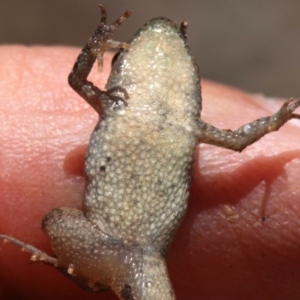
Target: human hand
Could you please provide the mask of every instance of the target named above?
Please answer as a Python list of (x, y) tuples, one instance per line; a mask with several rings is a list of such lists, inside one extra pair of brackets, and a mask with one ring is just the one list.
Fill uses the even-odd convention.
[[(167, 257), (169, 272), (178, 299), (295, 299), (300, 293), (299, 278), (300, 267), (299, 248), (299, 221), (298, 217), (300, 188), (297, 183), (300, 152), (299, 124), (297, 120), (288, 123), (278, 132), (271, 134), (244, 150), (241, 154), (203, 144), (196, 150), (194, 176), (187, 215)], [(43, 216), (54, 207), (81, 207), (84, 193), (84, 180), (83, 169), (84, 153), (91, 133), (99, 117), (67, 84), (67, 78), (80, 49), (52, 47), (1, 47), (0, 90), (0, 168), (0, 232), (13, 236), (51, 254), (50, 245), (40, 226)], [(116, 299), (113, 293), (91, 294), (82, 291), (69, 280), (52, 268), (41, 265), (28, 265), (29, 255), (12, 246), (0, 243), (0, 298), (7, 299), (83, 299)], [(234, 129), (257, 118), (272, 114), (280, 108), (281, 102), (266, 102), (263, 97), (250, 95), (232, 88), (206, 81), (202, 83), (203, 97), (203, 119), (217, 127)], [(109, 72), (111, 54), (105, 56), (104, 71), (100, 75), (95, 69), (90, 80), (103, 89)]]

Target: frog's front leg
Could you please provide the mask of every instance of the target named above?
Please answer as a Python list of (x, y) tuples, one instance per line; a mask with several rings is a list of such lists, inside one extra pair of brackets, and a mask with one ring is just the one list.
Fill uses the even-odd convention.
[(117, 28), (132, 14), (131, 10), (126, 12), (111, 25), (106, 25), (106, 11), (103, 5), (99, 5), (101, 12), (101, 18), (99, 26), (83, 48), (74, 65), (73, 69), (68, 78), (69, 83), (72, 88), (96, 110), (101, 116), (106, 106), (114, 107), (118, 105), (126, 104), (125, 99), (129, 98), (126, 90), (121, 87), (115, 87), (107, 91), (102, 91), (87, 79), (88, 76), (96, 59), (97, 59), (99, 71), (102, 71), (103, 63), (103, 55), (105, 51), (111, 48), (120, 48), (129, 49), (129, 45), (126, 43), (114, 41), (111, 38)]
[(275, 114), (271, 116), (258, 119), (250, 123), (244, 125), (238, 129), (234, 131), (223, 129), (219, 129), (199, 119), (199, 142), (218, 146), (236, 151), (241, 151), (245, 148), (258, 140), (268, 133), (279, 130), (288, 120), (293, 119), (300, 119), (300, 115), (293, 113), (296, 108), (300, 106), (300, 99), (296, 100), (291, 98), (285, 102), (279, 111)]

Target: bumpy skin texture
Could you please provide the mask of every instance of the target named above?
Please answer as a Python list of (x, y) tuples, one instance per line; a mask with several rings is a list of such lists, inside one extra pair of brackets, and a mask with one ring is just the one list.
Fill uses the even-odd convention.
[(193, 58), (189, 55), (183, 37), (175, 24), (168, 20), (160, 18), (151, 21), (140, 30), (130, 43), (131, 47), (129, 51), (123, 51), (114, 65), (107, 85), (108, 89), (121, 85), (129, 95), (128, 104), (112, 112), (108, 109), (105, 113), (106, 117), (100, 122), (92, 135), (86, 158), (86, 171), (88, 182), (85, 204), (85, 217), (110, 236), (121, 239), (128, 245), (137, 245), (164, 255), (185, 212), (190, 181), (194, 150), (198, 142), (196, 131), (199, 116), (200, 98), (198, 70)]
[[(114, 65), (107, 86), (108, 91), (120, 86), (128, 92), (127, 105), (120, 103), (114, 109), (112, 105), (106, 106), (103, 112), (103, 118), (92, 135), (86, 157), (87, 188), (84, 209), (85, 218), (80, 215), (80, 225), (75, 222), (79, 219), (78, 212), (70, 209), (55, 210), (46, 217), (43, 227), (52, 241), (53, 248), (62, 264), (74, 265), (74, 272), (79, 269), (80, 275), (102, 284), (109, 286), (121, 297), (128, 299), (174, 299), (163, 258), (185, 213), (190, 182), (194, 151), (198, 141), (196, 131), (200, 108), (200, 95), (198, 69), (187, 48), (184, 37), (175, 24), (167, 19), (159, 18), (151, 21), (140, 30), (130, 43), (130, 50), (121, 53)], [(63, 226), (69, 226), (72, 237), (68, 239), (64, 234)], [(72, 245), (76, 247), (76, 251), (70, 251)], [(170, 85), (169, 89), (161, 88)], [(67, 244), (62, 240), (69, 240)], [(181, 99), (186, 99), (184, 104)], [(58, 219), (62, 222), (59, 226)]]
[(183, 34), (173, 22), (162, 17), (151, 21), (138, 31), (130, 43), (130, 50), (121, 52), (114, 64), (107, 86), (108, 92), (105, 94), (93, 87), (95, 93), (85, 94), (88, 82), (82, 83), (80, 76), (89, 64), (89, 53), (98, 41), (98, 32), (83, 50), (69, 78), (69, 82), (78, 93), (84, 96), (88, 102), (94, 102), (93, 94), (98, 94), (99, 100), (108, 103), (94, 106), (102, 117), (91, 137), (86, 157), (85, 169), (87, 180), (87, 187), (83, 213), (73, 209), (65, 208), (52, 210), (43, 220), (43, 228), (50, 238), (53, 249), (58, 258), (57, 264), (62, 271), (66, 269), (76, 278), (82, 278), (80, 283), (85, 288), (96, 290), (111, 287), (121, 299), (173, 299), (174, 295), (166, 269), (164, 257), (186, 210), (194, 151), (198, 142), (197, 129), (201, 99), (199, 85), (198, 67), (189, 52)]
[[(140, 300), (171, 299), (175, 298), (167, 272), (164, 257), (185, 212), (191, 175), (194, 151), (198, 143), (202, 142), (240, 151), (266, 134), (279, 128), (291, 118), (300, 118), (292, 112), (300, 105), (300, 101), (288, 100), (274, 116), (262, 118), (246, 125), (235, 131), (218, 129), (200, 119), (201, 103), (198, 69), (186, 44), (185, 36), (186, 24), (182, 25), (180, 29), (171, 21), (163, 18), (154, 19), (141, 28), (129, 44), (114, 42), (110, 38), (116, 28), (126, 20), (132, 12), (127, 12), (111, 26), (105, 25), (106, 15), (104, 9), (101, 5), (102, 13), (101, 23), (80, 54), (69, 77), (69, 83), (99, 114), (101, 118), (92, 135), (86, 157), (87, 188), (83, 211), (67, 208), (56, 208), (45, 216), (42, 226), (49, 238), (57, 259), (33, 247), (8, 236), (0, 235), (0, 239), (6, 239), (33, 254), (31, 260), (53, 265), (83, 288), (92, 291), (97, 291), (112, 288), (120, 299)], [(118, 47), (130, 50), (122, 50), (114, 64), (107, 86), (107, 92), (101, 91), (86, 79), (97, 58), (101, 70), (103, 52), (110, 47)]]
[[(95, 289), (100, 284), (111, 287), (122, 299), (174, 299), (163, 258), (185, 213), (190, 182), (194, 151), (198, 141), (196, 128), (200, 107), (200, 95), (198, 69), (186, 46), (185, 39), (175, 24), (167, 19), (159, 18), (151, 21), (140, 30), (130, 43), (130, 51), (122, 51), (114, 65), (107, 86), (108, 91), (120, 86), (128, 92), (127, 104), (119, 103), (117, 107), (107, 106), (100, 112), (103, 116), (92, 135), (86, 157), (87, 188), (83, 216), (81, 212), (65, 208), (52, 211), (44, 218), (43, 227), (50, 238), (52, 246), (58, 257), (58, 265), (74, 265), (74, 272), (89, 279)], [(75, 82), (74, 75), (70, 75), (70, 83)], [(67, 225), (68, 231), (63, 230)]]

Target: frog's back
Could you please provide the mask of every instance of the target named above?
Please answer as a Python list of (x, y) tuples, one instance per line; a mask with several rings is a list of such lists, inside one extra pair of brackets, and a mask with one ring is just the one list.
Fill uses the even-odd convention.
[(150, 245), (162, 253), (166, 250), (185, 212), (190, 182), (194, 151), (197, 144), (195, 130), (201, 107), (198, 69), (186, 45), (184, 37), (175, 24), (163, 17), (151, 21), (139, 30), (130, 43), (131, 47), (129, 51), (122, 51), (114, 64), (106, 89), (121, 87), (129, 94), (128, 105), (115, 111), (107, 111), (105, 116), (100, 122), (92, 136), (87, 156), (86, 171), (88, 182), (85, 207), (87, 218), (97, 225), (106, 234), (118, 238), (129, 244)]

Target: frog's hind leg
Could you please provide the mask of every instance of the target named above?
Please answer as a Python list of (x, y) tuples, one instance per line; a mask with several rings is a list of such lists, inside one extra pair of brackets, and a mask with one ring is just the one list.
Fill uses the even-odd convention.
[(4, 242), (8, 242), (18, 247), (23, 251), (30, 253), (31, 255), (30, 261), (33, 262), (39, 262), (50, 265), (55, 266), (53, 267), (57, 266), (57, 259), (38, 249), (33, 246), (19, 240), (13, 237), (1, 234), (0, 235), (0, 240), (3, 240)]
[[(91, 223), (85, 219), (82, 211), (70, 208), (56, 208), (48, 213), (44, 218), (42, 223), (42, 227), (45, 232), (50, 238), (52, 247), (57, 257), (53, 257), (29, 244), (10, 236), (0, 234), (1, 239), (14, 245), (31, 254), (30, 261), (43, 263), (54, 267), (83, 289), (89, 291), (96, 292), (110, 289), (107, 283), (110, 277), (110, 274), (105, 273), (107, 269), (103, 260), (103, 255), (106, 252), (102, 250), (107, 237)], [(100, 269), (103, 268), (103, 272), (99, 272)]]
[(82, 211), (70, 208), (56, 208), (48, 213), (44, 218), (42, 225), (43, 229), (50, 239), (52, 247), (57, 256), (57, 260), (58, 268), (78, 284), (79, 278), (81, 287), (85, 286), (101, 289), (110, 287), (118, 295), (120, 299), (174, 299), (173, 290), (168, 276), (164, 258), (150, 246), (145, 249), (139, 245), (134, 245), (126, 243), (110, 234), (105, 233), (98, 227), (86, 219)]
[(54, 252), (57, 256), (57, 268), (83, 289), (93, 291), (98, 291), (108, 289), (112, 278), (112, 266), (115, 262), (112, 253), (117, 252), (121, 245), (120, 241), (116, 240), (105, 234), (96, 226), (86, 219), (82, 211), (71, 208), (56, 208), (49, 212), (44, 218), (42, 222), (42, 228), (50, 240)]

